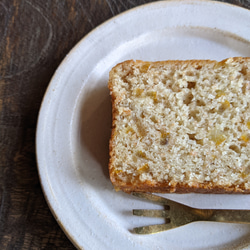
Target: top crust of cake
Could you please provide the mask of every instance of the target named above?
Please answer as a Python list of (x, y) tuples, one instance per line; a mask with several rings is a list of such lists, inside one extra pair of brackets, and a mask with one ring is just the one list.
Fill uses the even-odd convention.
[(214, 193), (235, 192), (250, 193), (250, 79), (250, 58), (230, 58), (220, 62), (207, 60), (167, 61), (153, 62), (136, 61), (130, 60), (119, 64), (111, 70), (108, 84), (112, 99), (112, 111), (113, 115), (112, 132), (110, 143), (110, 161), (109, 165), (110, 177), (114, 186), (127, 192), (133, 191), (152, 192), (205, 192)]

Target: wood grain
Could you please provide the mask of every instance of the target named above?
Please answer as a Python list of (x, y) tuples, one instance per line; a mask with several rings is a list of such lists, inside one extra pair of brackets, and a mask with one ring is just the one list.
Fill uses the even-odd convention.
[[(0, 249), (75, 249), (58, 225), (52, 215), (44, 198), (41, 188), (37, 171), (35, 148), (35, 135), (38, 113), (42, 99), (51, 78), (58, 65), (74, 45), (91, 30), (110, 18), (124, 11), (151, 1), (135, 0), (47, 0), (43, 1), (37, 0), (0, 0), (0, 160)], [(226, 1), (243, 7), (250, 8), (250, 1)]]

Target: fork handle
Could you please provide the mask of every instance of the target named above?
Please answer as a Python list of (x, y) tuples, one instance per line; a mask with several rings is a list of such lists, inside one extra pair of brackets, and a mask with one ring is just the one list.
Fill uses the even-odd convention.
[(213, 214), (212, 215), (208, 220), (211, 221), (221, 222), (238, 223), (250, 223), (250, 210), (214, 210)]

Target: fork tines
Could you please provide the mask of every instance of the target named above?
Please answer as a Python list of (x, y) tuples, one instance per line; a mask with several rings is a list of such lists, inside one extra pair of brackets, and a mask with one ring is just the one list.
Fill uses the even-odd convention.
[(133, 214), (138, 216), (157, 217), (161, 217), (166, 219), (166, 224), (143, 226), (145, 227), (138, 227), (134, 229), (134, 232), (138, 234), (148, 234), (161, 232), (166, 230), (175, 228), (192, 222), (201, 221), (236, 223), (246, 223), (250, 224), (250, 210), (242, 210), (220, 209), (201, 209), (190, 207), (186, 205), (178, 203), (156, 195), (149, 193), (131, 193), (136, 197), (145, 199), (152, 202), (163, 205), (165, 209), (161, 210), (135, 209), (133, 210)]
[(133, 215), (140, 216), (152, 217), (161, 218), (168, 218), (169, 215), (168, 210), (161, 210), (149, 209), (151, 210), (147, 209), (133, 209)]

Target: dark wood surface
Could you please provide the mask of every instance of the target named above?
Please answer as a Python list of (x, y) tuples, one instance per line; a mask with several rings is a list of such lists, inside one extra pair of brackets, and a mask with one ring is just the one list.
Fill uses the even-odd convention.
[[(0, 0), (0, 249), (75, 249), (58, 225), (51, 213), (44, 198), (40, 184), (37, 169), (35, 149), (35, 138), (37, 118), (41, 102), (46, 89), (53, 74), (61, 61), (74, 45), (91, 30), (111, 17), (136, 6), (153, 1), (145, 0), (131, 0), (127, 1), (117, 0)], [(250, 1), (225, 1), (250, 9)]]

